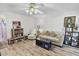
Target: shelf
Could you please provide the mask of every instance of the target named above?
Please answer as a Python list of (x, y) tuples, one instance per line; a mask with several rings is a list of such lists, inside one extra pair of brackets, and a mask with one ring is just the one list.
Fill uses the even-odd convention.
[[(74, 32), (75, 23), (76, 17), (74, 16), (70, 16), (72, 17), (65, 17), (64, 20), (65, 33), (65, 37), (64, 40), (65, 38), (65, 43), (72, 46), (76, 46), (76, 43), (78, 43), (79, 32)], [(77, 33), (77, 34), (76, 35), (76, 33)]]
[(12, 37), (13, 38), (21, 36), (23, 36), (23, 28), (18, 28), (14, 29), (15, 28), (11, 29)]

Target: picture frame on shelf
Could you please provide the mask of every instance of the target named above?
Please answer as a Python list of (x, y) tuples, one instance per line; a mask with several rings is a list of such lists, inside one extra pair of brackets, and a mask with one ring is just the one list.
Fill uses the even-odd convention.
[(72, 28), (66, 28), (67, 33), (68, 32), (72, 32)]
[(71, 41), (71, 37), (70, 36), (66, 36), (65, 38), (65, 42), (63, 42), (67, 45), (70, 45)]
[(78, 44), (78, 37), (72, 37), (72, 41), (71, 45), (72, 47), (76, 47)]
[(77, 32), (73, 32), (73, 37), (78, 37), (79, 34)]

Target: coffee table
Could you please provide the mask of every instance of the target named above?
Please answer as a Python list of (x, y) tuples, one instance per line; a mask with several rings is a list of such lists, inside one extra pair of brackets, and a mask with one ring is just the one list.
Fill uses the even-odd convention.
[(41, 40), (36, 39), (36, 45), (37, 45), (48, 50), (51, 48), (51, 44), (52, 45), (50, 40), (48, 39), (41, 39), (43, 40), (39, 39)]

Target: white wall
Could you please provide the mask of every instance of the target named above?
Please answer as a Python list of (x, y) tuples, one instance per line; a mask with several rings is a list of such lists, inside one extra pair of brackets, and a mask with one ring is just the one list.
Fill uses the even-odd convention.
[(59, 14), (54, 16), (53, 14), (46, 14), (42, 16), (33, 17), (29, 16), (23, 15), (18, 14), (9, 12), (0, 13), (0, 15), (2, 15), (6, 16), (7, 20), (7, 37), (10, 38), (11, 36), (11, 32), (10, 31), (12, 27), (12, 25), (11, 25), (13, 20), (20, 20), (22, 24), (22, 26), (24, 29), (24, 34), (28, 34), (30, 32), (35, 28), (33, 27), (39, 24), (40, 24), (42, 28), (46, 30), (59, 32), (64, 33), (64, 17), (69, 16), (75, 16), (78, 18), (75, 20), (79, 21), (79, 15), (78, 17), (79, 13), (75, 11), (68, 11), (60, 14), (56, 13)]
[(66, 11), (66, 12), (59, 14), (59, 12), (57, 16), (53, 16), (53, 14), (49, 14), (44, 17), (40, 18), (39, 16), (38, 19), (39, 19), (38, 24), (41, 20), (41, 23), (43, 20), (43, 29), (51, 31), (54, 31), (64, 33), (64, 17), (71, 16), (76, 16), (76, 23), (78, 23), (79, 21), (79, 13), (76, 11)]
[(63, 22), (64, 18), (63, 16), (62, 18), (62, 15), (54, 17), (51, 15), (46, 15), (45, 17), (39, 18), (38, 19), (38, 24), (40, 21), (40, 24), (43, 23), (42, 26), (43, 29), (51, 31), (56, 31), (56, 32), (60, 31), (60, 33), (63, 29), (63, 24), (64, 20)]
[(11, 31), (12, 25), (12, 21), (16, 20), (20, 20), (21, 22), (22, 28), (24, 28), (24, 34), (28, 35), (27, 34), (34, 28), (34, 19), (32, 17), (18, 14), (10, 12), (3, 12), (5, 13), (0, 13), (0, 16), (2, 16), (2, 15), (6, 17), (7, 29), (6, 28), (7, 32), (7, 37), (10, 38), (11, 36)]

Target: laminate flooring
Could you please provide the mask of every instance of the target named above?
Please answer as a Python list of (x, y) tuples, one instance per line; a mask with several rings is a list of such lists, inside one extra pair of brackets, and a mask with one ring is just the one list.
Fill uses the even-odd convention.
[(63, 45), (65, 46), (63, 48), (57, 47), (59, 46), (52, 45), (52, 48), (49, 50), (47, 50), (38, 46), (35, 44), (35, 40), (27, 40), (29, 39), (22, 41), (21, 42), (17, 42), (14, 44), (10, 45), (6, 44), (3, 46), (6, 46), (2, 49), (0, 49), (1, 55), (4, 56), (79, 56), (79, 48), (72, 47), (67, 45)]

